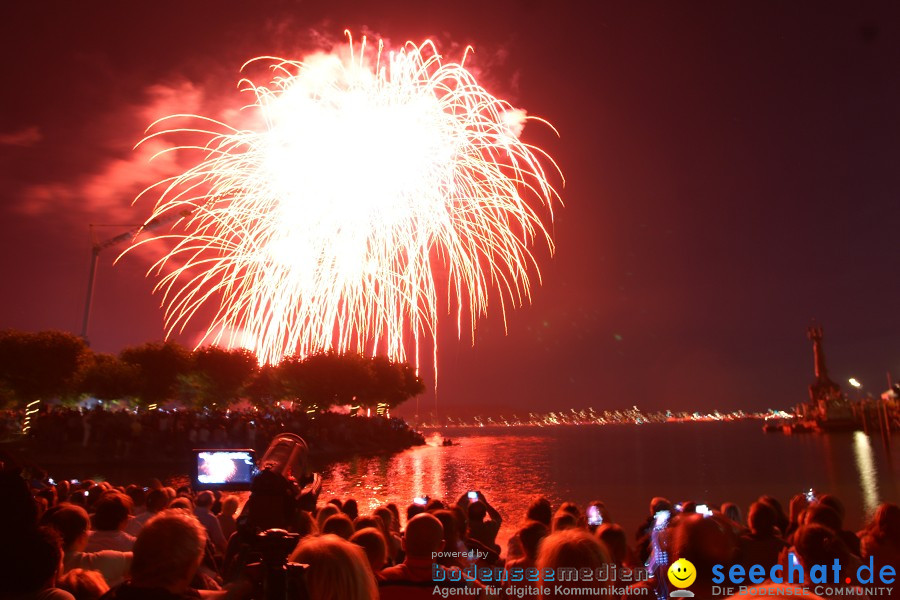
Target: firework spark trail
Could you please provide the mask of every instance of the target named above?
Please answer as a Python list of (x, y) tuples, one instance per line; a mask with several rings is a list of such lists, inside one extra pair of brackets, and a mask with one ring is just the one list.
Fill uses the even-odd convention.
[[(530, 248), (539, 237), (553, 250), (553, 243), (538, 209), (550, 220), (558, 195), (541, 163), (546, 161), (558, 175), (557, 165), (542, 150), (519, 141), (522, 112), (484, 90), (461, 61), (444, 63), (431, 41), (418, 46), (409, 42), (397, 52), (367, 50), (365, 37), (356, 47), (348, 34), (349, 58), (319, 54), (302, 63), (265, 57), (248, 62), (270, 61), (273, 77), (267, 87), (241, 80), (256, 101), (248, 108), (260, 119), (260, 126), (243, 130), (203, 117), (179, 114), (153, 123), (144, 141), (160, 136), (203, 136), (204, 144), (182, 144), (164, 151), (199, 150), (203, 157), (193, 167), (144, 191), (160, 195), (150, 219), (186, 209), (193, 211), (166, 238), (174, 241), (172, 249), (150, 270), (163, 275), (155, 288), (162, 291), (167, 331), (181, 331), (204, 304), (217, 301), (218, 309), (204, 341), (253, 349), (263, 363), (278, 362), (283, 356), (329, 350), (388, 354), (392, 359), (420, 361), (420, 343), (425, 335), (436, 339), (440, 290), (446, 284), (448, 311), (455, 311), (459, 336), (468, 327), (474, 340), (475, 322), (487, 312), (490, 292), (497, 289), (505, 325), (507, 305), (519, 306), (530, 299), (530, 271), (541, 277)], [(195, 119), (195, 127), (169, 127), (170, 119)]]

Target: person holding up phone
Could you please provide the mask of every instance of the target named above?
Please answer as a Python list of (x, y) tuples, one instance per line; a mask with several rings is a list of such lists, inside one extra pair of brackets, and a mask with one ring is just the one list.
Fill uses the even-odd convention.
[[(502, 517), (496, 509), (492, 507), (481, 492), (472, 490), (468, 492), (460, 499), (459, 506), (467, 506), (469, 537), (483, 544), (489, 548), (499, 552), (499, 546), (495, 543), (502, 521)], [(486, 516), (490, 518), (485, 520)]]

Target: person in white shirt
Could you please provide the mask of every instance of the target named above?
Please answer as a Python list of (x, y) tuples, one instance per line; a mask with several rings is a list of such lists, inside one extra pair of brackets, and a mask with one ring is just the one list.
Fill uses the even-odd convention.
[(93, 530), (90, 535), (85, 551), (90, 552), (97, 552), (103, 550), (114, 550), (122, 552), (131, 551), (136, 537), (123, 532), (132, 511), (132, 503), (129, 497), (117, 491), (111, 491), (103, 493), (94, 506), (95, 510), (92, 520)]
[(44, 515), (42, 522), (58, 531), (62, 539), (63, 557), (63, 573), (77, 568), (99, 571), (109, 586), (114, 586), (122, 582), (129, 572), (132, 560), (132, 553), (109, 550), (104, 550), (97, 552), (84, 552), (89, 538), (89, 518), (87, 513), (82, 507), (72, 504), (64, 503), (50, 510)]

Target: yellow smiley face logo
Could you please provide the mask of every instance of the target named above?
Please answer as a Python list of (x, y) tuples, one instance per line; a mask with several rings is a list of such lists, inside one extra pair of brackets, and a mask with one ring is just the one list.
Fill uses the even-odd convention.
[(697, 573), (693, 564), (689, 561), (682, 558), (672, 563), (668, 570), (668, 578), (671, 584), (677, 588), (686, 588), (693, 584), (696, 578)]

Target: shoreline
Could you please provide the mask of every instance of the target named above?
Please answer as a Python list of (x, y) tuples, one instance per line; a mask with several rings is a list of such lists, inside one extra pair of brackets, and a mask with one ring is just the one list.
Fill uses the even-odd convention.
[[(167, 473), (170, 477), (190, 472), (192, 455), (186, 453), (182, 456), (154, 456), (112, 453), (104, 454), (99, 452), (97, 448), (69, 447), (57, 451), (49, 450), (38, 451), (32, 440), (0, 441), (0, 462), (22, 465), (27, 468), (38, 469), (51, 473), (95, 473), (107, 470), (115, 472), (121, 469), (148, 471), (156, 470), (162, 475)], [(310, 448), (309, 461), (313, 470), (322, 470), (335, 463), (356, 459), (365, 459), (380, 456), (392, 456), (411, 448), (427, 445), (423, 438), (416, 443), (396, 444), (386, 447), (373, 444), (362, 444), (351, 446), (328, 445), (324, 447)]]

